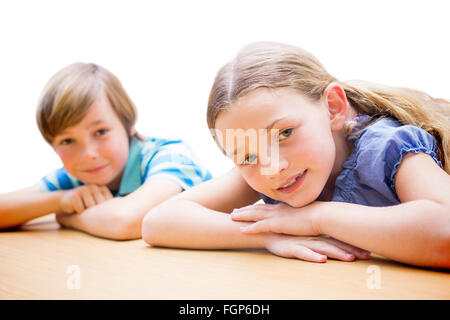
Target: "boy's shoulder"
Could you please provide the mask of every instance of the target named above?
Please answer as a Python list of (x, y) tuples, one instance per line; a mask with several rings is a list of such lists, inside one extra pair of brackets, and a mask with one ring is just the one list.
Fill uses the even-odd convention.
[(158, 137), (145, 136), (138, 140), (138, 142), (140, 145), (140, 150), (141, 156), (147, 156), (150, 154), (154, 154), (158, 152), (167, 151), (174, 151), (183, 149), (184, 150), (190, 150), (190, 149), (186, 142), (181, 139), (170, 139)]

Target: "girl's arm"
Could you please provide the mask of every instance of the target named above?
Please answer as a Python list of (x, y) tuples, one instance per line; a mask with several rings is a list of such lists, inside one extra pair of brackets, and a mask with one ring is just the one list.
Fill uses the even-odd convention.
[(153, 208), (145, 217), (142, 227), (143, 239), (149, 244), (155, 246), (177, 247), (199, 249), (263, 248), (277, 255), (319, 262), (325, 262), (327, 256), (347, 261), (353, 261), (355, 255), (359, 258), (367, 258), (367, 253), (351, 246), (332, 239), (297, 237), (278, 235), (270, 233), (255, 235), (246, 235), (241, 233), (239, 228), (248, 224), (244, 222), (235, 222), (230, 219), (229, 214), (233, 209), (254, 203), (259, 199), (259, 195), (246, 184), (239, 172), (237, 167), (222, 176), (203, 183)]
[(244, 235), (239, 232), (239, 224), (232, 221), (226, 213), (230, 213), (233, 209), (256, 202), (259, 198), (258, 194), (247, 185), (236, 168), (228, 173), (203, 183), (185, 192), (176, 196), (151, 210), (145, 217), (142, 228), (143, 239), (148, 243), (154, 246), (160, 246), (207, 249), (256, 248), (263, 248), (266, 235), (250, 236)]
[(41, 191), (38, 185), (34, 186), (17, 191), (4, 194), (0, 194), (0, 229), (5, 229), (15, 227), (35, 218), (56, 212), (61, 211), (61, 197), (67, 192), (63, 191), (45, 192)]
[(398, 196), (402, 203), (396, 206), (384, 207), (371, 207), (348, 203), (338, 202), (316, 202), (301, 208), (292, 208), (286, 205), (264, 206), (250, 206), (232, 214), (233, 219), (241, 221), (258, 221), (243, 231), (250, 234), (269, 231), (299, 235), (314, 235), (325, 234), (340, 240), (376, 253), (400, 262), (421, 266), (441, 268), (450, 268), (450, 176), (436, 165), (432, 158), (422, 153), (416, 154), (411, 153), (404, 157), (396, 175), (395, 185)]
[(57, 222), (66, 227), (80, 230), (96, 236), (117, 240), (128, 240), (141, 238), (142, 221), (146, 213), (152, 208), (163, 201), (181, 192), (182, 188), (179, 184), (169, 179), (157, 177), (150, 177), (142, 186), (132, 193), (124, 197), (111, 199), (91, 207), (78, 214), (70, 214), (60, 213), (56, 215)]
[(450, 268), (450, 176), (436, 164), (431, 157), (423, 153), (409, 153), (402, 160), (395, 177), (395, 184), (396, 192), (402, 204), (394, 206), (377, 208), (341, 203), (333, 203), (334, 207), (324, 211), (320, 216), (319, 228), (321, 232), (364, 248), (401, 262), (422, 266)]
[(396, 261), (419, 266), (442, 268), (450, 268), (450, 225), (449, 206), (445, 207), (441, 204), (428, 200), (416, 200), (394, 206), (376, 208), (346, 203), (334, 202), (328, 204), (320, 214), (321, 218), (318, 227), (319, 233), (329, 235), (338, 239), (371, 251)]

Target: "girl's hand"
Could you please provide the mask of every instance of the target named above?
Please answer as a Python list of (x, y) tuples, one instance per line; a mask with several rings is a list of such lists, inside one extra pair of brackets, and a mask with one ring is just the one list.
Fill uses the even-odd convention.
[(316, 262), (326, 262), (328, 257), (344, 261), (354, 261), (356, 257), (360, 259), (370, 259), (370, 253), (366, 251), (334, 239), (326, 237), (295, 237), (283, 235), (273, 234), (266, 243), (266, 249), (273, 254), (287, 258), (295, 258), (307, 261)]
[[(307, 206), (300, 208), (294, 208), (282, 203), (274, 205), (264, 204), (258, 204), (249, 206), (234, 210), (231, 216), (234, 221), (243, 221), (256, 222), (248, 226), (240, 228), (245, 233), (250, 234), (267, 232), (271, 232), (294, 235), (309, 236), (321, 235), (315, 226), (315, 223), (320, 207), (324, 203), (319, 202), (315, 202)], [(365, 259), (370, 258), (370, 252), (332, 238), (325, 236), (310, 238), (306, 237), (296, 238), (292, 237), (284, 238), (278, 238), (272, 246), (266, 249), (276, 254), (278, 248), (283, 252), (288, 252), (290, 256), (310, 261), (322, 262), (326, 260), (326, 256), (347, 261), (351, 261), (355, 258), (347, 258), (344, 253), (349, 253), (360, 259)], [(277, 255), (286, 256), (283, 253)], [(312, 260), (310, 258), (316, 258)]]
[(256, 204), (233, 210), (230, 217), (235, 221), (239, 221), (256, 222), (248, 226), (240, 228), (242, 232), (249, 234), (271, 232), (303, 236), (316, 236), (321, 234), (315, 226), (317, 221), (321, 202), (314, 202), (307, 206), (299, 208), (292, 207), (283, 203), (273, 205), (267, 204)]
[(64, 193), (60, 200), (61, 204), (61, 211), (68, 213), (80, 213), (89, 208), (101, 203), (105, 201), (113, 198), (113, 197), (110, 191), (106, 186), (88, 185), (84, 185), (74, 189), (68, 190)]

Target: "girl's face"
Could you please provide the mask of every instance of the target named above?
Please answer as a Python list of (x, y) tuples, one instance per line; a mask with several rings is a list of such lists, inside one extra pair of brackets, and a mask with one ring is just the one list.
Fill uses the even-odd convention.
[(86, 184), (106, 185), (112, 190), (117, 190), (119, 186), (123, 171), (127, 161), (129, 149), (129, 142), (128, 133), (105, 96), (96, 100), (89, 109), (87, 113), (81, 121), (77, 124), (67, 128), (53, 139), (52, 146), (61, 159), (66, 170), (73, 176)]
[[(216, 122), (216, 130), (220, 131), (222, 139), (218, 139), (225, 153), (230, 156), (239, 168), (243, 177), (253, 189), (275, 199), (286, 203), (294, 207), (301, 207), (314, 201), (321, 193), (329, 178), (334, 165), (336, 153), (328, 107), (324, 101), (311, 101), (294, 89), (286, 88), (272, 89), (260, 88), (250, 92), (233, 104), (230, 109), (220, 113)], [(227, 128), (229, 133), (241, 129), (246, 133), (258, 132), (257, 139), (253, 139), (253, 146), (249, 143), (252, 139), (230, 139), (231, 135), (227, 135)], [(275, 135), (269, 129), (276, 129), (279, 134)], [(233, 155), (234, 149), (239, 151), (237, 155)], [(267, 170), (269, 166), (274, 169)]]

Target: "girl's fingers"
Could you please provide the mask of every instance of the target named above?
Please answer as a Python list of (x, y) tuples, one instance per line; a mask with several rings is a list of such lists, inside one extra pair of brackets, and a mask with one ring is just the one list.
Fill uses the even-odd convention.
[(327, 256), (316, 252), (298, 243), (294, 243), (278, 243), (268, 248), (269, 251), (279, 256), (287, 258), (296, 258), (302, 260), (313, 262), (317, 262), (322, 263), (327, 261)]
[(273, 230), (272, 229), (270, 225), (270, 219), (265, 219), (267, 220), (262, 220), (251, 224), (247, 226), (240, 227), (240, 229), (243, 233), (250, 234), (261, 233), (273, 231), (271, 232), (277, 232)]
[(356, 257), (352, 254), (336, 246), (330, 244), (324, 241), (311, 241), (311, 240), (304, 244), (306, 246), (314, 251), (325, 255), (331, 258), (338, 259), (344, 261), (354, 261)]
[(283, 234), (298, 235), (304, 234), (305, 235), (310, 234), (305, 230), (292, 230), (291, 226), (287, 225), (285, 221), (275, 218), (268, 218), (253, 223), (246, 226), (240, 227), (240, 230), (244, 233), (248, 234), (252, 234), (270, 232)]
[(308, 261), (322, 263), (327, 261), (327, 255), (324, 255), (314, 251), (304, 246), (300, 245), (300, 246), (296, 245), (293, 249), (292, 256), (293, 257), (303, 260)]
[(332, 238), (327, 238), (325, 241), (342, 249), (350, 253), (351, 253), (359, 259), (370, 259), (370, 252), (365, 250), (340, 241)]
[(238, 209), (234, 209), (232, 213), (231, 212), (231, 217), (233, 221), (257, 221), (271, 217), (271, 210), (268, 210), (264, 208), (253, 206), (255, 207), (249, 208), (246, 207)]
[(238, 211), (233, 211), (230, 215), (233, 221), (258, 221), (258, 217), (255, 211), (244, 211), (236, 212)]

